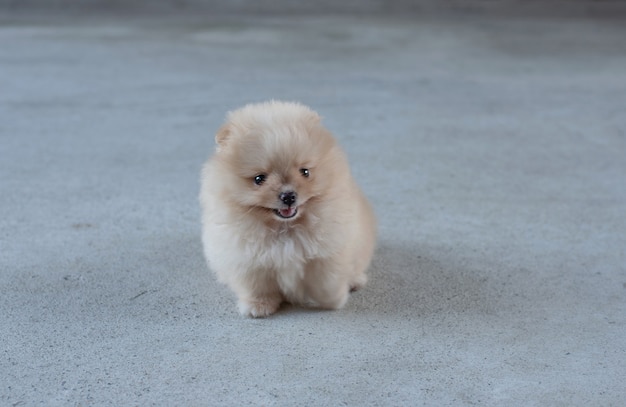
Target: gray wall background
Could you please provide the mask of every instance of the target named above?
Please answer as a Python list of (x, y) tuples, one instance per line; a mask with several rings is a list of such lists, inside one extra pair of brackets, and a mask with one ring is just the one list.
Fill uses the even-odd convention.
[(243, 13), (251, 14), (278, 13), (284, 14), (317, 13), (325, 14), (334, 13), (359, 13), (366, 14), (389, 13), (393, 14), (429, 12), (456, 10), (462, 12), (501, 12), (506, 13), (559, 14), (576, 15), (594, 13), (606, 10), (607, 6), (620, 15), (626, 12), (626, 2), (619, 0), (467, 0), (350, 0), (339, 1), (327, 0), (312, 1), (290, 0), (115, 0), (0, 0), (0, 11), (10, 12), (39, 10), (44, 11), (76, 11), (145, 12), (182, 12)]

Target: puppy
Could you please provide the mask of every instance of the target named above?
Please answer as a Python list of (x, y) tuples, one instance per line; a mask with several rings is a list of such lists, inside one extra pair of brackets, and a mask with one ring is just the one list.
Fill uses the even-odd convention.
[(228, 114), (227, 121), (219, 130), (215, 138), (217, 145), (216, 152), (204, 165), (201, 176), (202, 239), (207, 262), (220, 281), (228, 285), (238, 297), (240, 313), (245, 316), (266, 317), (275, 312), (284, 300), (302, 306), (336, 309), (343, 307), (348, 299), (350, 291), (361, 288), (367, 281), (366, 273), (375, 245), (375, 219), (372, 209), (351, 175), (346, 157), (330, 132), (322, 126), (320, 116), (309, 108), (296, 103), (270, 102), (249, 105)]

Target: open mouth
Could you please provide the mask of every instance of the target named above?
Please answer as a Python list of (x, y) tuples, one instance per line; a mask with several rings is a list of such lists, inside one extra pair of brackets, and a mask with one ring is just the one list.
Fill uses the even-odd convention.
[(274, 213), (280, 218), (285, 219), (289, 219), (295, 217), (298, 211), (296, 206), (293, 207), (291, 206), (287, 208), (278, 209), (274, 209)]

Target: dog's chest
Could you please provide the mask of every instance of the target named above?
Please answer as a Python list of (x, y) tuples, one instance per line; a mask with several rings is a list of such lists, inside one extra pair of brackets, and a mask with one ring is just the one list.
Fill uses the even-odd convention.
[(324, 257), (324, 250), (322, 242), (317, 236), (298, 230), (290, 230), (268, 235), (263, 240), (247, 241), (245, 244), (247, 254), (252, 258), (257, 266), (264, 268), (279, 270), (297, 270), (302, 268), (306, 262), (316, 258)]

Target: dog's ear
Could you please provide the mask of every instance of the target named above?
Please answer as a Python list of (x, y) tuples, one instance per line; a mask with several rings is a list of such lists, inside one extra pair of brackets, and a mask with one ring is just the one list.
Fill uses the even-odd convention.
[(231, 126), (228, 124), (224, 124), (217, 132), (215, 138), (215, 143), (216, 141), (218, 151), (222, 149), (226, 144), (228, 138), (230, 137), (231, 133)]
[(304, 120), (307, 129), (310, 131), (317, 128), (321, 126), (322, 119), (320, 115), (313, 111), (310, 111), (305, 115)]

